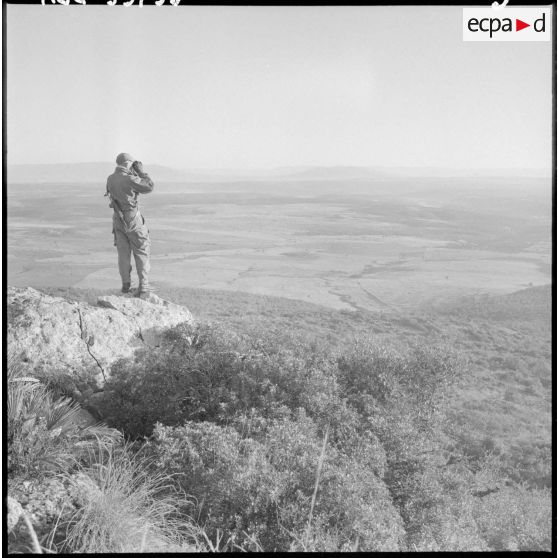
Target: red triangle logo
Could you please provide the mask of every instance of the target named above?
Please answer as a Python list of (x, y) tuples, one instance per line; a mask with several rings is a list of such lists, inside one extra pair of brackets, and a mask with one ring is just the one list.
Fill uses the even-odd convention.
[(521, 20), (516, 18), (516, 31), (519, 31), (526, 28), (530, 26), (530, 24), (526, 23), (525, 22)]

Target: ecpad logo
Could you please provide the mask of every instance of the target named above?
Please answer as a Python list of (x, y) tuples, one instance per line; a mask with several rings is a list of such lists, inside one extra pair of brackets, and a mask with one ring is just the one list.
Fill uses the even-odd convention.
[(551, 36), (550, 26), (552, 21), (550, 8), (508, 8), (497, 10), (490, 8), (463, 8), (463, 41), (549, 41)]
[[(489, 32), (490, 39), (497, 31), (508, 32), (513, 31), (513, 23), (511, 18), (482, 18), (484, 19), (471, 18), (468, 22), (468, 29), (472, 32)], [(543, 13), (541, 18), (534, 20), (533, 27), (536, 32), (544, 32), (546, 25), (546, 14)], [(530, 24), (523, 21), (521, 19), (515, 18), (515, 31), (519, 31), (530, 26)]]

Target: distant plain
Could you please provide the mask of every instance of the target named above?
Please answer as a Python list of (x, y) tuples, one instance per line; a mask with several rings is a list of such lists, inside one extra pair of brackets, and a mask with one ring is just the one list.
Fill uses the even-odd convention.
[[(153, 193), (139, 198), (152, 236), (152, 283), (157, 287), (187, 287), (235, 291), (284, 297), (325, 305), (335, 309), (403, 310), (471, 294), (505, 294), (530, 286), (548, 284), (551, 279), (551, 180), (535, 178), (401, 178), (369, 180), (254, 180), (207, 183), (157, 183)], [(112, 213), (104, 196), (104, 184), (41, 183), (37, 184), (9, 184), (7, 192), (8, 284), (15, 285), (118, 289), (120, 283), (111, 231)]]

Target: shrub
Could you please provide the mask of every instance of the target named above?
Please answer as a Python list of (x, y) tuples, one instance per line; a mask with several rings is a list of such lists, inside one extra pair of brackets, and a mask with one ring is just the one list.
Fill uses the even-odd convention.
[[(271, 340), (254, 339), (244, 336), (239, 336), (215, 326), (203, 326), (193, 331), (180, 326), (167, 331), (167, 343), (161, 348), (144, 350), (137, 353), (134, 360), (121, 360), (112, 367), (111, 376), (105, 387), (104, 398), (100, 405), (101, 411), (109, 423), (135, 438), (150, 434), (155, 423), (159, 421), (167, 425), (181, 425), (185, 420), (214, 421), (221, 424), (229, 422), (237, 413), (246, 413), (255, 407), (262, 416), (273, 417), (282, 414), (280, 408), (285, 406), (292, 410), (307, 405), (309, 412), (326, 418), (334, 407), (342, 410), (343, 404), (339, 399), (329, 401), (337, 389), (333, 364), (326, 356), (303, 350), (299, 347), (280, 347)], [(317, 379), (321, 373), (323, 381)]]
[(552, 548), (552, 503), (550, 489), (534, 489), (530, 490), (521, 485), (505, 486), (500, 490), (477, 500), (474, 510), (475, 517), (483, 536), (492, 551), (545, 551), (550, 552)]
[(132, 437), (149, 435), (157, 421), (172, 425), (180, 424), (186, 420), (216, 420), (229, 414), (229, 407), (237, 403), (244, 386), (240, 376), (245, 366), (238, 350), (242, 344), (242, 339), (226, 332), (206, 328), (186, 331), (182, 325), (167, 331), (165, 345), (159, 349), (147, 349), (137, 354), (134, 361), (120, 360), (112, 367), (110, 379), (105, 386), (104, 399), (100, 405), (100, 409), (110, 423), (119, 428)]
[[(211, 541), (216, 538), (219, 530), (223, 530), (230, 547), (285, 551), (290, 549), (337, 550), (352, 548), (358, 538), (361, 550), (398, 550), (404, 533), (399, 515), (392, 506), (387, 490), (380, 479), (365, 465), (348, 458), (329, 445), (322, 456), (322, 442), (315, 423), (301, 411), (295, 420), (288, 418), (272, 420), (256, 438), (243, 438), (234, 428), (207, 423), (187, 423), (180, 427), (166, 427), (158, 425), (148, 443), (157, 468), (173, 476), (182, 490), (197, 497), (197, 513)], [(316, 483), (316, 471), (321, 460), (323, 465), (310, 528), (308, 524), (312, 497)]]
[[(348, 404), (356, 409), (369, 430), (381, 442), (386, 454), (386, 461), (384, 478), (393, 500), (404, 522), (409, 548), (428, 550), (446, 549), (437, 533), (456, 533), (459, 514), (448, 513), (446, 490), (441, 480), (439, 456), (447, 442), (444, 432), (445, 401), (450, 388), (458, 377), (459, 366), (452, 354), (444, 348), (412, 346), (398, 350), (388, 346), (379, 346), (366, 340), (359, 340), (355, 345), (338, 356), (340, 392), (346, 396)], [(466, 531), (463, 536), (467, 541), (475, 540), (474, 528), (472, 532)], [(452, 548), (460, 550), (460, 543), (456, 541)]]
[(421, 425), (426, 427), (443, 405), (449, 390), (458, 378), (460, 367), (456, 356), (445, 347), (426, 347), (415, 345), (402, 350), (397, 350), (392, 347), (377, 345), (367, 339), (360, 339), (350, 348), (338, 356), (339, 381), (348, 400), (364, 414), (373, 413), (373, 407), (389, 407), (395, 402), (404, 400), (409, 412), (414, 414)]
[(528, 488), (552, 488), (552, 449), (550, 443), (524, 443), (526, 444), (513, 447), (504, 457), (506, 474), (511, 480)]
[[(226, 532), (226, 544), (230, 549), (233, 543), (250, 550), (254, 540), (258, 540), (268, 521), (265, 504), (273, 498), (273, 491), (265, 490), (264, 481), (271, 481), (263, 449), (259, 444), (249, 439), (243, 439), (232, 427), (223, 427), (210, 423), (199, 423), (187, 422), (183, 427), (171, 427), (157, 426), (145, 448), (149, 455), (155, 456), (154, 464), (157, 470), (163, 471), (174, 479), (175, 484), (197, 501), (196, 514), (210, 540), (216, 540), (218, 530)], [(263, 490), (258, 492), (259, 484)]]
[(441, 467), (431, 458), (420, 463), (413, 472), (404, 477), (397, 477), (401, 484), (400, 492), (394, 491), (398, 496), (398, 501), (405, 524), (408, 549), (426, 552), (437, 551), (451, 551), (455, 552), (488, 550), (476, 524), (473, 512), (474, 498), (470, 492), (474, 479), (470, 472), (459, 467)]

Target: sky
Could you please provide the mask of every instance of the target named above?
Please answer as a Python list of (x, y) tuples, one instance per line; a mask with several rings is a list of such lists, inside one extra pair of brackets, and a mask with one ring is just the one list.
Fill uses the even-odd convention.
[(550, 168), (552, 147), (551, 42), (462, 42), (462, 8), (447, 6), (265, 7), (185, 6), (48, 6), (37, 5), (6, 5), (6, 105), (8, 164), (110, 161), (123, 150), (144, 161), (184, 169), (271, 168), (286, 166), (350, 166), (484, 168)]

